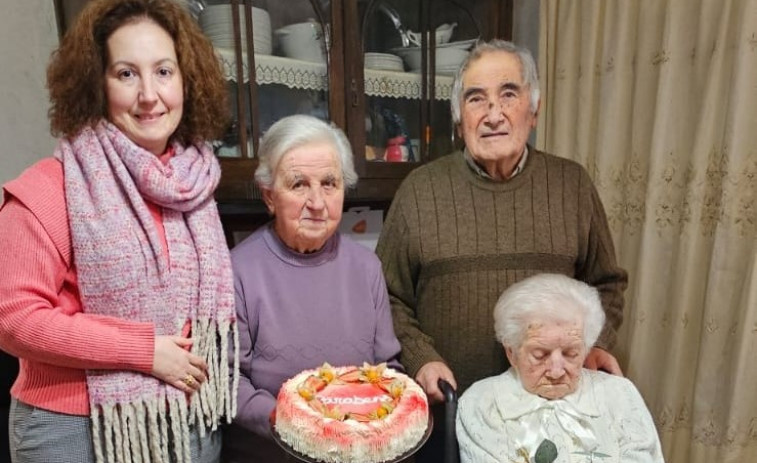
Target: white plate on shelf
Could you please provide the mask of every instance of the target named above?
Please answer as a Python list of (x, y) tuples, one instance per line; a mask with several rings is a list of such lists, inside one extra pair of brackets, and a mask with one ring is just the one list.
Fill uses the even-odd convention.
[[(232, 7), (226, 4), (208, 6), (200, 12), (199, 22), (205, 34), (217, 48), (234, 48), (234, 41)], [(263, 9), (252, 7), (253, 42), (255, 52), (261, 54), (272, 54), (272, 35), (269, 14)], [(244, 5), (238, 5), (240, 35), (243, 49), (246, 49), (246, 33)]]
[(478, 38), (473, 38), (475, 39), (471, 39), (459, 41), (449, 42), (441, 44), (437, 44), (436, 47), (438, 49), (443, 48), (458, 48), (467, 50), (471, 49), (478, 40)]
[[(217, 23), (225, 23), (230, 25), (232, 21), (233, 15), (231, 4), (220, 4), (218, 5), (209, 5), (200, 12), (199, 22), (201, 26)], [(252, 6), (253, 21), (270, 24), (270, 16), (266, 10)], [(240, 25), (244, 25), (245, 18), (244, 5), (238, 5)]]
[(404, 69), (402, 59), (396, 55), (385, 53), (366, 52), (364, 55), (364, 61), (365, 67), (369, 69), (402, 72)]
[(459, 66), (455, 66), (453, 67), (437, 67), (436, 69), (436, 73), (440, 75), (444, 75), (453, 76), (458, 72)]

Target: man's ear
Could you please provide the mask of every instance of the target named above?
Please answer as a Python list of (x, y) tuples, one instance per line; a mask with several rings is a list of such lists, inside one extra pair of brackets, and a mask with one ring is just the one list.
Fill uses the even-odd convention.
[(539, 99), (535, 110), (533, 113), (532, 128), (536, 128), (540, 111), (541, 103), (541, 99)]

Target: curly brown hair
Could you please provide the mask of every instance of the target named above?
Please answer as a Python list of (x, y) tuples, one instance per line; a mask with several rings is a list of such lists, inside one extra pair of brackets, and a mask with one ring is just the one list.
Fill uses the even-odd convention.
[(108, 61), (107, 39), (121, 26), (147, 17), (167, 31), (173, 40), (184, 85), (184, 101), (182, 118), (172, 138), (183, 144), (220, 138), (227, 127), (230, 115), (227, 97), (226, 81), (212, 45), (185, 8), (173, 0), (95, 0), (88, 3), (63, 38), (59, 47), (52, 55), (47, 71), (47, 83), (51, 104), (48, 113), (52, 135), (71, 137), (87, 126), (92, 126), (107, 115), (107, 105), (105, 93), (105, 72)]

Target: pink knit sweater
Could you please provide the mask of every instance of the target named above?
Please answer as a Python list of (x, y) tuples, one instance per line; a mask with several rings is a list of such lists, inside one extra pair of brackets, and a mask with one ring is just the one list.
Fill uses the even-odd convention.
[[(5, 201), (0, 211), (0, 348), (20, 359), (20, 373), (11, 390), (11, 395), (26, 404), (57, 412), (76, 415), (89, 415), (89, 406), (84, 369), (129, 369), (149, 374), (152, 368), (154, 348), (154, 332), (152, 324), (131, 321), (83, 313), (77, 289), (76, 271), (73, 262), (64, 190), (62, 164), (51, 158), (41, 161), (28, 169), (18, 178), (5, 185)], [(155, 210), (153, 215), (158, 222), (158, 230), (163, 231), (160, 210)]]

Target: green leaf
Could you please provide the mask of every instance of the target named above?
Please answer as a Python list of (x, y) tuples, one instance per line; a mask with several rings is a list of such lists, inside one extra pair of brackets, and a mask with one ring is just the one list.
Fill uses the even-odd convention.
[(548, 439), (544, 439), (539, 446), (536, 451), (534, 458), (534, 463), (553, 463), (557, 458), (558, 453), (556, 445)]

